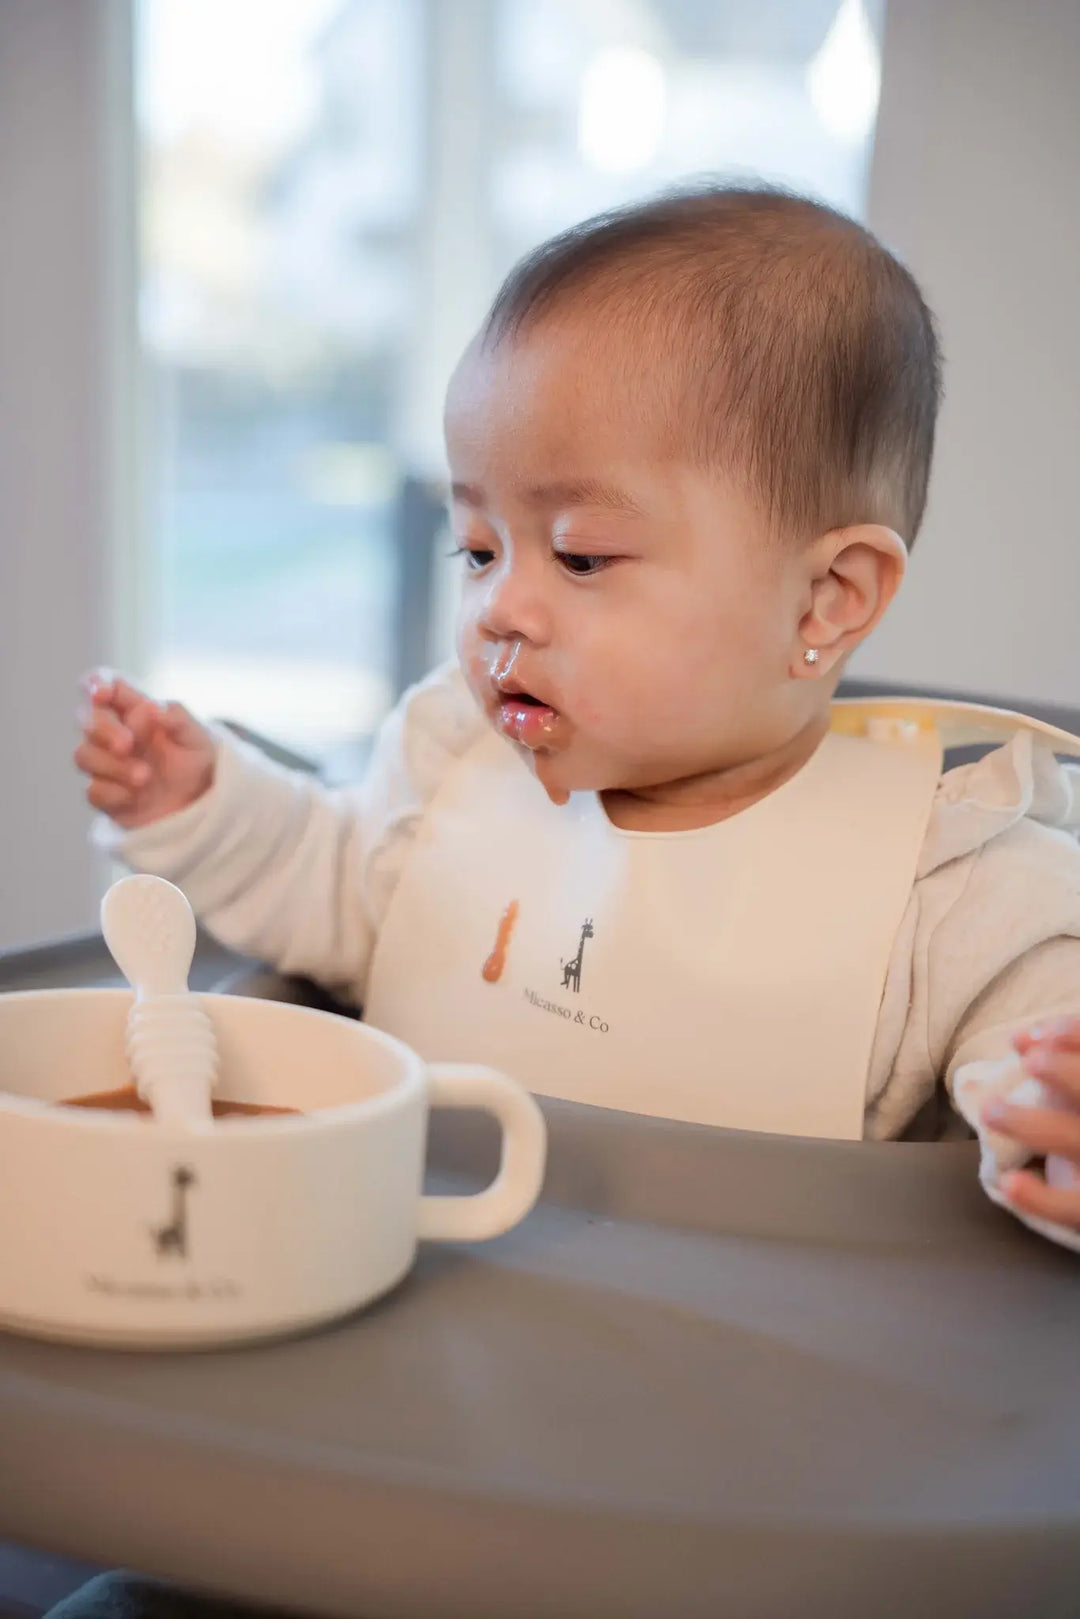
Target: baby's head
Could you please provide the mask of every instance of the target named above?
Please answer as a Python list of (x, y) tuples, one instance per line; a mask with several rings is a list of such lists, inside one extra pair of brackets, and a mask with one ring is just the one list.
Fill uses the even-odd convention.
[(860, 226), (822, 206), (781, 193), (710, 187), (663, 197), (578, 226), (538, 249), (512, 272), (451, 382), (446, 415), (455, 532), (466, 555), (459, 651), (472, 688), (494, 723), (531, 752), (538, 776), (555, 797), (579, 788), (648, 790), (764, 758), (821, 721), (845, 660), (875, 625), (896, 591), (924, 509), (939, 391), (939, 361), (931, 317), (909, 273)]

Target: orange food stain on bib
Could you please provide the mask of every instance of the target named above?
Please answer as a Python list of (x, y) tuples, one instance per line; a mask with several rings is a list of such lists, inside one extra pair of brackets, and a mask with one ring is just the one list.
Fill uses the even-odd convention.
[(515, 900), (509, 904), (500, 921), (494, 948), (482, 967), (482, 978), (489, 983), (494, 983), (499, 980), (504, 970), (510, 941), (520, 910), (519, 902)]

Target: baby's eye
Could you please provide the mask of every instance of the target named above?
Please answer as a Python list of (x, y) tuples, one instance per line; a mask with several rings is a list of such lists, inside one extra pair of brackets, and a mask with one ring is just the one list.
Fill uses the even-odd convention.
[(493, 550), (464, 546), (457, 546), (451, 554), (465, 559), (467, 570), (476, 572), (481, 571), (495, 559)]
[(566, 571), (576, 576), (587, 576), (603, 570), (612, 560), (611, 556), (580, 553), (556, 552), (557, 558)]

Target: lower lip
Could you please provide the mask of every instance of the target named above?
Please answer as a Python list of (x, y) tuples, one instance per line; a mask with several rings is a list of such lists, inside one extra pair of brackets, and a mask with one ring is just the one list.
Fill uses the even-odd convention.
[(547, 706), (534, 705), (506, 700), (500, 704), (498, 712), (498, 726), (503, 735), (522, 746), (532, 750), (539, 750), (551, 744), (555, 737), (559, 717), (555, 710)]

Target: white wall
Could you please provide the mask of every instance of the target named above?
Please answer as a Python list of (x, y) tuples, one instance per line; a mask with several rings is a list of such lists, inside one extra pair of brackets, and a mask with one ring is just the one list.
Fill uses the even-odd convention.
[(939, 318), (946, 356), (946, 395), (928, 517), (915, 550), (906, 589), (889, 619), (853, 666), (853, 674), (1080, 705), (1080, 279), (1080, 0), (891, 0), (887, 8), (883, 91), (871, 185), (869, 223), (913, 268)]
[(112, 383), (124, 351), (116, 319), (120, 287), (114, 255), (126, 232), (116, 229), (115, 155), (109, 148), (128, 92), (123, 83), (123, 4), (105, 0), (0, 0), (0, 758), (0, 948), (79, 927), (93, 920), (97, 876), (86, 846), (87, 816), (70, 762), (76, 678), (85, 667), (103, 658), (116, 637), (108, 562), (119, 444)]

